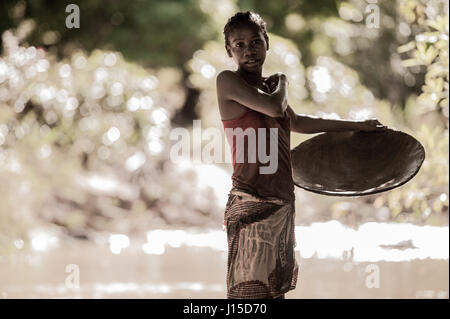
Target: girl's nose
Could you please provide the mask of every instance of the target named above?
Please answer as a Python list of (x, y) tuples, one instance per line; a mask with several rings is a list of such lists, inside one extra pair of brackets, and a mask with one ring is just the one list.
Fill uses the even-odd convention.
[(256, 54), (256, 51), (252, 45), (248, 45), (250, 46), (246, 46), (244, 49), (245, 56), (246, 55), (252, 55)]

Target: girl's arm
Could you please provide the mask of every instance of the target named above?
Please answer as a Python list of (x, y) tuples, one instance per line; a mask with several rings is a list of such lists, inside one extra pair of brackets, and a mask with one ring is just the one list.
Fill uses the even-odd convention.
[(288, 83), (287, 78), (284, 74), (279, 72), (280, 73), (275, 73), (278, 78), (277, 85), (275, 89), (272, 93), (271, 95), (276, 98), (276, 99), (281, 106), (281, 113), (277, 115), (280, 117), (284, 117), (284, 114), (287, 109), (288, 105)]
[(265, 114), (271, 117), (275, 117), (282, 116), (287, 106), (287, 80), (285, 76), (279, 75), (280, 82), (273, 94), (269, 94), (246, 83), (240, 76), (229, 70), (224, 70), (218, 74), (216, 81), (217, 95), (219, 100), (233, 100), (249, 108)]
[[(371, 119), (359, 121), (347, 120), (341, 120), (325, 119), (310, 115), (298, 114), (288, 105), (287, 106), (284, 113), (284, 110), (282, 114), (283, 118), (285, 112), (289, 114), (291, 131), (299, 133), (310, 134), (325, 132), (357, 131), (378, 131), (384, 130), (388, 129), (376, 119)], [(280, 90), (279, 80), (277, 78), (277, 73), (265, 79), (265, 82), (270, 92), (275, 92)], [(274, 91), (276, 87), (278, 89)], [(287, 91), (285, 96), (287, 97)]]
[(310, 115), (297, 114), (288, 104), (287, 111), (289, 113), (291, 130), (293, 132), (309, 134), (324, 132), (359, 131), (364, 131), (385, 130), (387, 127), (383, 125), (376, 119), (371, 119), (362, 121), (325, 119)]

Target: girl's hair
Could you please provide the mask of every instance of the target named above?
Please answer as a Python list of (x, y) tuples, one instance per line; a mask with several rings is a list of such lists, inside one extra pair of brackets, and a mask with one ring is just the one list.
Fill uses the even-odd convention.
[(230, 18), (229, 18), (227, 23), (224, 28), (223, 32), (225, 37), (225, 41), (226, 45), (230, 45), (228, 38), (231, 32), (243, 24), (250, 24), (255, 26), (262, 32), (266, 42), (268, 49), (269, 47), (269, 42), (268, 37), (266, 31), (266, 23), (259, 14), (249, 11), (245, 12), (239, 12)]

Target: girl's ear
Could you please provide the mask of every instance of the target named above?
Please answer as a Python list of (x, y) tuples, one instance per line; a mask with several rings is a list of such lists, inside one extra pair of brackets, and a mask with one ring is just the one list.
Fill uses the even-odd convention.
[(228, 45), (225, 45), (225, 48), (229, 57), (233, 57), (232, 56), (230, 49)]

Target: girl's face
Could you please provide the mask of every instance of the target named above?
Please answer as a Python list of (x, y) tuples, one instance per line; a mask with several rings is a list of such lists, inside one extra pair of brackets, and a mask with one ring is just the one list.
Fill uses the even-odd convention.
[(262, 69), (262, 66), (265, 60), (267, 48), (267, 44), (262, 32), (255, 26), (249, 25), (246, 24), (238, 27), (231, 32), (228, 39), (230, 44), (225, 46), (229, 56), (233, 58), (238, 67), (248, 72), (253, 72), (260, 73)]

